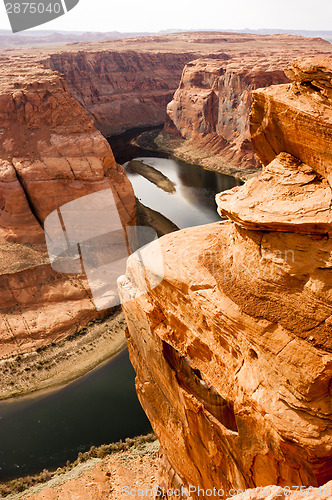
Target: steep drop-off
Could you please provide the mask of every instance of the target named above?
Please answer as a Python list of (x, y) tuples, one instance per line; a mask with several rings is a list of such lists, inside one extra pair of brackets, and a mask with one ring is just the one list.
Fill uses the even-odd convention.
[(171, 99), (180, 79), (184, 65), (195, 56), (191, 53), (149, 53), (133, 51), (105, 51), (93, 51), (63, 52), (55, 54), (51, 54), (48, 63), (51, 68), (62, 73), (72, 94), (83, 106), (94, 120), (97, 128), (106, 136), (116, 135), (132, 128), (162, 125), (166, 118), (166, 106)]
[(252, 102), (252, 91), (259, 88), (289, 82), (283, 70), (296, 57), (307, 55), (331, 54), (331, 45), (319, 39), (311, 39), (311, 47), (305, 47), (306, 41), (289, 37), (277, 36), (273, 41), (273, 37), (254, 41), (251, 37), (248, 38), (246, 47), (242, 46), (240, 51), (228, 51), (231, 43), (238, 44), (240, 40), (226, 38), (228, 47), (224, 49), (228, 59), (220, 60), (204, 57), (190, 62), (185, 66), (179, 86), (167, 108), (165, 132), (185, 140), (178, 144), (167, 137), (161, 143), (167, 142), (178, 157), (200, 163), (205, 167), (233, 174), (241, 170), (245, 179), (261, 164), (252, 147), (249, 128), (249, 114)]
[[(274, 148), (260, 176), (217, 197), (219, 213), (231, 220), (184, 230), (160, 239), (164, 262), (163, 282), (143, 297), (135, 299), (143, 276), (155, 273), (152, 269), (142, 269), (137, 261), (129, 259), (127, 273), (121, 284), (121, 293), (128, 300), (123, 305), (129, 329), (128, 342), (131, 359), (137, 375), (136, 385), (139, 398), (161, 443), (161, 484), (169, 487), (194, 485), (205, 489), (217, 486), (226, 490), (271, 485), (290, 486), (320, 486), (332, 479), (332, 420), (331, 409), (332, 341), (331, 314), (332, 309), (331, 266), (332, 247), (330, 238), (332, 193), (328, 180), (330, 172), (330, 116), (332, 105), (329, 91), (332, 75), (329, 60), (315, 59), (295, 64), (288, 73), (293, 83), (254, 92), (251, 129), (258, 135), (254, 143), (258, 157), (264, 157), (266, 144), (274, 144), (279, 137), (285, 138), (278, 149)], [(307, 139), (305, 124), (325, 133), (318, 149), (313, 139), (308, 150), (303, 149), (303, 157), (295, 158), (293, 144), (302, 144)], [(262, 95), (268, 104), (262, 113)], [(274, 112), (278, 106), (284, 113)]]
[(221, 156), (224, 161), (238, 166), (242, 169), (259, 167), (260, 163), (251, 146), (249, 127), (249, 114), (252, 102), (251, 93), (255, 89), (289, 81), (277, 61), (262, 62), (255, 60), (251, 60), (248, 55), (244, 61), (226, 62), (207, 59), (199, 59), (187, 64), (184, 70), (181, 81), (172, 101), (167, 105), (167, 120), (165, 128), (166, 132), (178, 134), (183, 138), (191, 141), (194, 147), (198, 149), (209, 150), (211, 154)]
[[(111, 187), (118, 203), (123, 225), (134, 220), (133, 193), (121, 167), (117, 166), (107, 143), (96, 129), (95, 124), (105, 135), (114, 134), (133, 127), (161, 124), (164, 120), (166, 104), (178, 85), (183, 67), (190, 60), (205, 57), (212, 58), (217, 67), (222, 60), (239, 67), (235, 61), (240, 59), (251, 61), (253, 65), (278, 53), (280, 62), (300, 53), (326, 53), (331, 45), (322, 40), (283, 35), (273, 36), (215, 33), (185, 33), (179, 34), (88, 44), (73, 44), (68, 46), (35, 51), (10, 51), (0, 56), (2, 65), (0, 107), (2, 141), (0, 147), (1, 164), (0, 177), (1, 326), (1, 355), (15, 354), (63, 337), (97, 314), (85, 278), (78, 274), (61, 274), (51, 269), (45, 245), (44, 220), (51, 212), (70, 201), (96, 191)], [(225, 82), (223, 107), (228, 109), (233, 107), (233, 84), (235, 93), (250, 83), (250, 79), (236, 84), (237, 76), (228, 87)], [(266, 84), (276, 80), (269, 74), (263, 74), (260, 81)], [(247, 147), (247, 143), (239, 139), (238, 148)], [(237, 130), (243, 130), (240, 116)], [(211, 104), (211, 117), (216, 114)], [(248, 110), (243, 118), (246, 123)]]
[(1, 315), (0, 332), (1, 344), (0, 357), (24, 352), (28, 349), (66, 336), (82, 323), (98, 316), (84, 275), (56, 273), (51, 267), (45, 245), (44, 224), (45, 218), (53, 211), (67, 202), (94, 192), (111, 188), (124, 224), (133, 223), (135, 219), (134, 197), (131, 186), (121, 166), (117, 165), (107, 142), (97, 130), (78, 102), (73, 99), (63, 78), (35, 62), (20, 60), (15, 62), (14, 69), (10, 58), (3, 57), (0, 96), (1, 133), (0, 156), (1, 165), (0, 174), (0, 295)]
[[(220, 92), (224, 92), (222, 108), (226, 114), (224, 120), (231, 120), (236, 110), (239, 114), (239, 120), (247, 123), (250, 97), (246, 87), (254, 88), (287, 81), (281, 69), (296, 57), (306, 55), (325, 54), (331, 52), (331, 44), (321, 39), (284, 35), (256, 35), (232, 33), (193, 32), (144, 37), (132, 39), (86, 44), (72, 44), (57, 50), (51, 50), (43, 62), (46, 66), (63, 74), (73, 96), (82, 104), (86, 111), (93, 119), (97, 128), (106, 136), (115, 135), (132, 128), (153, 126), (163, 124), (166, 117), (166, 107), (179, 85), (184, 65), (198, 58), (212, 58), (217, 64), (224, 61), (227, 68), (227, 60), (234, 69), (235, 76), (220, 82)], [(180, 119), (189, 112), (188, 121), (193, 115), (188, 101)], [(187, 89), (187, 94), (195, 96), (195, 87)], [(210, 143), (209, 150), (220, 152), (220, 145), (213, 149)], [(229, 140), (230, 124), (226, 139)], [(242, 140), (236, 145), (241, 148)], [(194, 117), (194, 122), (200, 119)]]

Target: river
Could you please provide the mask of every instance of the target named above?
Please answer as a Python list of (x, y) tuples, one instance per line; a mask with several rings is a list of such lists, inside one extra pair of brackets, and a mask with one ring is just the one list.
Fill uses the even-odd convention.
[[(106, 364), (94, 370), (76, 381), (46, 395), (38, 395), (0, 403), (0, 481), (39, 472), (45, 468), (50, 470), (65, 464), (67, 460), (74, 461), (79, 453), (86, 451), (92, 446), (108, 443), (150, 431), (151, 427), (137, 399), (134, 384), (135, 374), (125, 350)], [(136, 197), (145, 205), (161, 213), (180, 228), (209, 223), (219, 220), (214, 199), (215, 194), (239, 184), (239, 181), (231, 177), (211, 172), (164, 155), (157, 157), (155, 152), (147, 151), (132, 145), (130, 141), (138, 132), (133, 131), (109, 140), (117, 160), (126, 166), (128, 161), (137, 158), (161, 172), (175, 184), (175, 193), (164, 192), (142, 176), (133, 172), (127, 167), (128, 176), (133, 185)]]

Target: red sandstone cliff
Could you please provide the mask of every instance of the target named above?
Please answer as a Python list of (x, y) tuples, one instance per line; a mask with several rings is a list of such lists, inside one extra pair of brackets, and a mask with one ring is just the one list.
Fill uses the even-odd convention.
[(165, 130), (170, 133), (178, 133), (183, 138), (191, 141), (195, 147), (209, 150), (214, 155), (221, 155), (224, 161), (245, 168), (259, 167), (260, 163), (251, 146), (249, 127), (249, 114), (252, 102), (251, 93), (254, 89), (287, 82), (287, 78), (277, 62), (261, 63), (259, 59), (251, 62), (248, 56), (245, 61), (227, 62), (204, 59), (199, 59), (187, 64), (184, 70), (181, 81), (172, 101), (167, 105), (167, 120)]
[[(153, 269), (142, 270), (131, 258), (120, 291), (128, 301), (123, 305), (129, 328), (128, 343), (131, 359), (137, 375), (136, 385), (139, 398), (161, 443), (161, 481), (164, 486), (196, 485), (202, 488), (244, 489), (270, 485), (291, 486), (303, 485), (320, 486), (332, 479), (332, 420), (331, 407), (332, 341), (331, 242), (328, 234), (331, 227), (330, 136), (332, 104), (330, 94), (332, 74), (329, 60), (316, 59), (297, 63), (287, 73), (294, 83), (257, 91), (254, 95), (251, 126), (257, 155), (270, 162), (260, 176), (217, 197), (219, 213), (231, 221), (192, 228), (163, 237), (160, 241), (164, 258), (164, 278), (161, 284), (139, 299), (134, 300), (143, 273), (153, 274)], [(307, 126), (317, 131), (320, 142), (312, 135), (307, 147), (299, 148), (309, 139)], [(265, 498), (258, 491), (249, 498)], [(265, 144), (272, 145), (266, 158)]]
[(48, 63), (49, 67), (62, 73), (72, 94), (83, 106), (92, 117), (97, 128), (106, 136), (116, 135), (131, 128), (162, 125), (166, 118), (166, 107), (177, 87), (184, 65), (193, 58), (193, 53), (151, 53), (132, 51), (94, 51), (62, 52), (50, 55)]
[[(1, 130), (0, 159), (0, 259), (1, 263), (0, 280), (0, 298), (1, 314), (0, 333), (1, 343), (0, 356), (10, 355), (66, 336), (80, 324), (98, 316), (85, 277), (75, 274), (68, 275), (55, 272), (50, 266), (46, 249), (43, 225), (46, 217), (53, 211), (67, 202), (93, 192), (111, 188), (118, 203), (124, 225), (134, 220), (135, 216), (132, 189), (122, 168), (117, 165), (107, 142), (95, 128), (92, 121), (71, 95), (63, 78), (36, 62), (20, 60), (16, 62), (13, 75), (12, 61), (3, 57), (0, 96)], [(125, 203), (127, 210), (122, 209)]]
[[(223, 150), (224, 157), (246, 158), (249, 163), (253, 158), (247, 139), (247, 112), (250, 100), (248, 88), (281, 79), (280, 63), (296, 53), (326, 53), (331, 45), (321, 40), (287, 36), (262, 36), (216, 33), (186, 33), (86, 45), (74, 45), (33, 54), (22, 51), (2, 55), (2, 64), (0, 104), (2, 142), (0, 146), (1, 167), (0, 172), (1, 310), (3, 320), (0, 327), (3, 354), (24, 350), (38, 343), (61, 337), (78, 323), (96, 315), (84, 278), (74, 274), (70, 277), (57, 273), (50, 268), (44, 242), (43, 221), (53, 210), (71, 200), (111, 186), (121, 208), (133, 194), (121, 168), (117, 166), (107, 143), (95, 128), (90, 116), (105, 134), (120, 132), (128, 128), (163, 123), (166, 104), (178, 83), (183, 65), (192, 58), (209, 57), (211, 62), (198, 61), (191, 64), (192, 71), (184, 71), (184, 111), (193, 113), (186, 100), (190, 101), (193, 85), (198, 88), (192, 123), (185, 121), (186, 129), (199, 128), (212, 133), (203, 138), (202, 147), (212, 134), (215, 151), (227, 140), (234, 142)], [(239, 57), (246, 59), (247, 69), (239, 70)], [(133, 208), (128, 215), (123, 211), (123, 221), (133, 220)], [(264, 133), (253, 131), (254, 140), (261, 141)], [(315, 75), (314, 85), (320, 85), (321, 75)], [(257, 96), (256, 116), (262, 112)], [(226, 116), (231, 108), (238, 118)], [(274, 70), (266, 60), (267, 56), (275, 65)], [(225, 137), (220, 144), (219, 130)], [(273, 145), (263, 149), (271, 151)], [(276, 56), (283, 49), (282, 56)], [(255, 68), (259, 61), (260, 69)]]
[[(186, 159), (200, 162), (204, 166), (217, 170), (232, 172), (237, 169), (254, 169), (260, 166), (262, 158), (257, 158), (251, 144), (249, 126), (249, 114), (252, 103), (252, 91), (259, 88), (289, 82), (288, 78), (282, 69), (297, 55), (331, 54), (331, 45), (312, 39), (310, 48), (305, 46), (305, 40), (286, 39), (280, 37), (262, 40), (260, 45), (258, 39), (254, 45), (250, 36), (247, 40), (247, 46), (242, 48), (241, 54), (235, 51), (229, 52), (225, 49), (228, 60), (198, 59), (189, 63), (185, 66), (179, 86), (167, 108), (166, 132), (186, 140), (181, 147), (175, 148), (175, 154)], [(231, 40), (226, 38), (229, 49)], [(232, 43), (236, 44), (241, 42), (233, 39)]]
[[(160, 125), (165, 122), (167, 105), (178, 87), (185, 64), (198, 58), (213, 58), (216, 64), (229, 61), (234, 70), (233, 78), (220, 81), (220, 87), (217, 92), (222, 102), (220, 112), (225, 112), (225, 120), (232, 121), (236, 112), (239, 117), (237, 124), (220, 123), (217, 131), (218, 137), (223, 134), (220, 128), (227, 129), (226, 140), (233, 140), (233, 135), (242, 134), (248, 139), (247, 125), (250, 99), (247, 87), (254, 88), (287, 81), (281, 70), (291, 60), (298, 56), (329, 53), (332, 47), (326, 40), (287, 35), (256, 35), (232, 33), (222, 33), (196, 32), (144, 37), (91, 44), (72, 44), (58, 50), (51, 50), (44, 63), (47, 67), (62, 73), (73, 96), (78, 100), (93, 119), (97, 128), (106, 136), (118, 134), (131, 128)], [(182, 102), (187, 108), (180, 112), (180, 119), (189, 120), (193, 116), (190, 101)], [(244, 147), (246, 156), (250, 156), (246, 142), (242, 147), (244, 138), (239, 138), (233, 149)], [(209, 141), (208, 149), (219, 152), (221, 144)], [(195, 99), (195, 85), (190, 89), (188, 84), (187, 93), (192, 92)], [(232, 151), (228, 154), (243, 157), (240, 152)], [(200, 121), (196, 115), (194, 126)], [(240, 129), (232, 134), (231, 128)], [(206, 135), (203, 123), (201, 132)], [(179, 96), (181, 86), (176, 95)], [(203, 90), (208, 91), (206, 85)], [(186, 119), (186, 112), (190, 113)]]
[[(166, 104), (177, 87), (184, 64), (190, 60), (199, 57), (213, 58), (211, 68), (223, 68), (224, 61), (232, 67), (239, 55), (254, 65), (284, 48), (281, 61), (298, 52), (327, 52), (328, 43), (320, 40), (286, 36), (262, 36), (216, 33), (185, 33), (93, 44), (75, 44), (62, 48), (36, 52), (13, 51), (2, 56), (2, 66), (0, 104), (2, 141), (0, 146), (1, 168), (0, 173), (1, 305), (2, 321), (0, 331), (2, 338), (2, 355), (27, 349), (37, 344), (61, 338), (78, 324), (96, 315), (87, 284), (82, 276), (73, 274), (69, 277), (55, 272), (50, 267), (44, 243), (43, 221), (54, 209), (73, 199), (111, 186), (121, 208), (133, 194), (121, 168), (117, 166), (107, 143), (95, 128), (90, 117), (104, 134), (114, 134), (133, 127), (161, 124), (164, 120)], [(236, 98), (232, 95), (250, 85), (253, 77), (243, 69), (243, 80), (237, 76), (232, 79), (232, 86), (221, 89), (219, 96), (223, 109), (233, 108)], [(202, 71), (193, 80), (206, 81), (207, 93), (214, 79), (213, 70), (209, 78)], [(208, 107), (207, 121), (212, 127), (215, 114), (213, 98)], [(270, 83), (279, 73), (261, 73), (261, 82)], [(246, 118), (236, 120), (237, 130), (244, 133)], [(248, 155), (246, 142), (240, 138), (235, 148), (245, 149)], [(130, 214), (122, 213), (123, 221), (133, 218), (133, 210)], [(229, 134), (232, 127), (224, 124)], [(241, 110), (241, 102), (234, 110)]]

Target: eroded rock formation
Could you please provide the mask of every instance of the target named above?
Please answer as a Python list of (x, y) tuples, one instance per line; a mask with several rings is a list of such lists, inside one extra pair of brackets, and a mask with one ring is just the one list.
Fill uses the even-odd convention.
[[(224, 79), (219, 80), (220, 113), (225, 113), (218, 126), (217, 134), (230, 142), (234, 142), (232, 151), (224, 151), (226, 157), (249, 158), (248, 143), (244, 142), (249, 136), (247, 128), (250, 97), (247, 87), (254, 88), (287, 81), (282, 70), (289, 61), (304, 54), (309, 55), (329, 53), (331, 49), (330, 43), (321, 39), (287, 35), (255, 35), (234, 33), (200, 32), (152, 36), (90, 44), (73, 44), (57, 50), (52, 50), (43, 62), (46, 66), (63, 74), (70, 91), (93, 119), (97, 128), (106, 136), (115, 135), (132, 128), (162, 125), (166, 117), (166, 107), (178, 87), (185, 64), (202, 57), (211, 59), (206, 67), (207, 75), (202, 79), (208, 80), (216, 65), (220, 68), (230, 68)], [(180, 113), (179, 131), (181, 127), (181, 120), (188, 121), (193, 116), (194, 127), (200, 119), (190, 111), (190, 100), (182, 103), (187, 107)], [(221, 152), (221, 143), (211, 137), (197, 145), (202, 148), (208, 142), (207, 149), (213, 152)], [(195, 84), (190, 90), (187, 80), (187, 93), (192, 92), (193, 99), (197, 100)], [(239, 117), (237, 124), (231, 122), (236, 110)], [(200, 89), (208, 93), (208, 86)], [(237, 157), (236, 148), (242, 148)], [(194, 65), (188, 73), (193, 75)], [(209, 130), (201, 130), (205, 135)]]
[(261, 164), (251, 148), (249, 126), (249, 113), (252, 101), (251, 94), (253, 89), (289, 81), (283, 71), (276, 62), (271, 61), (267, 63), (250, 60), (247, 56), (246, 61), (226, 62), (207, 59), (199, 59), (187, 64), (183, 73), (181, 81), (172, 101), (167, 105), (167, 116), (166, 131), (172, 133), (179, 133), (184, 139), (191, 140), (195, 147), (210, 150), (214, 155), (222, 154), (223, 160), (245, 168), (257, 167)]
[[(327, 90), (332, 74), (326, 61), (313, 59), (297, 63), (287, 73), (292, 80), (291, 84), (254, 92), (251, 129), (261, 131), (254, 143), (258, 156), (264, 158), (266, 144), (274, 144), (280, 137), (284, 138), (281, 148), (271, 148), (262, 174), (245, 185), (219, 195), (217, 199), (219, 213), (231, 220), (189, 229), (163, 237), (160, 241), (164, 259), (163, 282), (143, 297), (135, 299), (142, 277), (154, 273), (153, 269), (142, 269), (137, 260), (129, 259), (127, 273), (121, 284), (121, 292), (126, 299), (124, 309), (129, 328), (128, 343), (131, 359), (137, 374), (136, 385), (139, 398), (160, 441), (162, 450), (161, 483), (167, 487), (196, 485), (202, 488), (244, 489), (270, 485), (289, 486), (322, 486), (332, 478), (332, 421), (331, 408), (332, 348), (331, 312), (332, 308), (331, 275), (331, 188), (329, 182), (331, 145), (329, 141), (332, 103)], [(297, 158), (292, 144), (303, 144), (308, 136), (302, 125), (303, 114), (311, 130), (326, 131), (317, 151), (313, 137), (306, 149)], [(262, 112), (262, 95), (267, 99), (266, 112)], [(273, 111), (282, 104), (283, 113)], [(310, 112), (311, 102), (318, 105)]]
[[(111, 187), (119, 206), (124, 224), (133, 220), (132, 192), (121, 168), (117, 166), (107, 143), (92, 122), (105, 134), (114, 134), (134, 127), (160, 124), (164, 121), (166, 105), (178, 85), (183, 67), (190, 60), (208, 56), (219, 69), (225, 63), (232, 65), (239, 56), (246, 59), (250, 55), (253, 65), (283, 48), (282, 61), (297, 53), (326, 53), (330, 44), (321, 40), (287, 36), (268, 36), (216, 33), (184, 33), (180, 34), (87, 44), (74, 44), (63, 47), (34, 51), (10, 51), (1, 56), (2, 71), (0, 100), (1, 130), (0, 161), (0, 194), (1, 314), (0, 335), (2, 340), (0, 355), (14, 354), (63, 337), (81, 324), (97, 315), (85, 278), (76, 274), (60, 274), (51, 269), (45, 247), (44, 220), (51, 212), (71, 200)], [(246, 80), (233, 77), (234, 89), (224, 87), (224, 109), (232, 107), (234, 91), (250, 83), (250, 74)], [(272, 83), (274, 77), (264, 75), (265, 67), (260, 80), (265, 84)], [(315, 81), (321, 81), (323, 77), (315, 75)], [(216, 115), (212, 105), (211, 114)]]
[(18, 76), (12, 74), (12, 62), (3, 57), (0, 102), (1, 117), (0, 172), (0, 257), (1, 264), (0, 287), (1, 320), (0, 327), (1, 348), (0, 356), (23, 352), (31, 347), (62, 338), (67, 335), (79, 325), (98, 315), (95, 308), (87, 282), (83, 275), (56, 273), (50, 266), (45, 244), (44, 225), (45, 218), (53, 211), (67, 202), (94, 192), (111, 188), (124, 224), (133, 223), (135, 219), (134, 198), (130, 184), (121, 166), (117, 165), (107, 142), (97, 130), (78, 102), (71, 95), (63, 78), (58, 74), (36, 63), (32, 66), (23, 60), (16, 62), (15, 70)]
[[(295, 40), (287, 39), (280, 58), (281, 51), (273, 51), (270, 42), (266, 40), (265, 53), (259, 51), (258, 47), (248, 46), (246, 55), (244, 48), (241, 55), (227, 52), (229, 60), (198, 59), (187, 64), (184, 70), (180, 84), (172, 100), (167, 107), (167, 119), (165, 129), (167, 133), (186, 139), (184, 144), (175, 151), (181, 156), (198, 161), (201, 156), (203, 165), (217, 170), (224, 170), (233, 173), (234, 168), (254, 170), (261, 165), (260, 160), (266, 165), (266, 157), (256, 157), (251, 144), (249, 126), (249, 113), (252, 102), (252, 90), (288, 82), (291, 75), (283, 71), (286, 62), (295, 58), (292, 44)], [(326, 75), (318, 73), (317, 75), (302, 74), (298, 78), (310, 78), (319, 80), (318, 85), (326, 85)], [(251, 122), (261, 124), (264, 113), (264, 104), (255, 107), (257, 118)], [(308, 120), (312, 130), (307, 130), (307, 136), (302, 135), (303, 142), (312, 134), (314, 125), (312, 120)], [(317, 39), (312, 46), (320, 54), (323, 46)], [(270, 161), (274, 158), (271, 144), (265, 153)], [(271, 140), (281, 140), (277, 129)], [(266, 95), (264, 89), (261, 94), (256, 93), (256, 101)], [(310, 110), (313, 104), (322, 110), (321, 102), (317, 103), (308, 103)], [(278, 109), (271, 110), (277, 114), (282, 111), (279, 104), (274, 101)], [(327, 53), (331, 52), (330, 47), (326, 46)], [(291, 103), (287, 102), (285, 106), (291, 107)], [(321, 139), (317, 137), (316, 144)], [(268, 102), (264, 101), (267, 109)]]
[(295, 63), (293, 67), (285, 70), (286, 74), (292, 79), (292, 86), (276, 86), (270, 89), (262, 89), (254, 93), (255, 104), (252, 111), (251, 126), (252, 143), (259, 157), (264, 165), (272, 161), (279, 152), (286, 151), (303, 162), (313, 167), (316, 172), (331, 182), (332, 146), (332, 121), (331, 98), (332, 87), (331, 78), (332, 66), (330, 58), (320, 58), (319, 60), (305, 59)]
[(184, 65), (193, 58), (193, 53), (148, 53), (133, 51), (107, 51), (90, 51), (66, 52), (51, 54), (48, 64), (53, 69), (62, 73), (73, 95), (84, 107), (94, 120), (97, 128), (106, 136), (118, 134), (132, 128), (162, 125), (165, 121), (166, 115), (166, 107), (177, 87)]

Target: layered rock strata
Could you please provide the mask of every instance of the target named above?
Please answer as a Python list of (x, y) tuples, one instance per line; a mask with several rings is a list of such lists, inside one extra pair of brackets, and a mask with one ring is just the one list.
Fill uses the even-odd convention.
[(184, 65), (195, 56), (191, 53), (146, 53), (130, 51), (80, 51), (75, 53), (65, 52), (50, 55), (48, 65), (53, 69), (62, 73), (72, 94), (83, 106), (93, 119), (97, 128), (106, 136), (117, 135), (131, 128), (163, 125), (166, 118), (166, 106), (170, 102), (179, 82)]
[(0, 355), (4, 356), (24, 351), (38, 345), (62, 338), (70, 333), (79, 325), (98, 316), (95, 308), (86, 278), (82, 275), (57, 273), (51, 268), (45, 244), (44, 221), (49, 214), (68, 202), (97, 191), (112, 189), (124, 226), (135, 221), (135, 201), (131, 187), (122, 167), (117, 165), (107, 142), (97, 130), (78, 102), (72, 97), (63, 78), (57, 74), (38, 65), (31, 66), (22, 60), (15, 68), (19, 76), (13, 78), (10, 65), (4, 59), (0, 101), (1, 116), (0, 173), (0, 254), (1, 258), (0, 293), (1, 315), (0, 332), (1, 344)]
[(260, 163), (251, 147), (249, 127), (249, 113), (252, 103), (251, 92), (255, 89), (281, 83), (286, 83), (288, 80), (277, 61), (261, 62), (247, 57), (245, 61), (241, 60), (228, 62), (205, 59), (201, 59), (188, 63), (185, 67), (179, 87), (167, 108), (166, 132), (178, 134), (183, 138), (190, 141), (194, 147), (209, 151), (214, 155), (221, 155), (224, 161), (236, 165), (241, 165), (241, 169), (259, 167)]
[[(331, 44), (321, 39), (286, 35), (256, 35), (233, 33), (225, 33), (193, 32), (153, 36), (87, 44), (72, 44), (60, 49), (52, 49), (44, 60), (46, 66), (63, 74), (73, 96), (82, 104), (86, 111), (93, 119), (97, 128), (106, 136), (115, 135), (132, 128), (153, 126), (163, 124), (166, 117), (166, 107), (179, 85), (184, 65), (198, 58), (210, 58), (210, 63), (222, 64), (225, 69), (230, 63), (230, 72), (221, 85), (225, 94), (222, 107), (225, 113), (225, 120), (231, 120), (235, 109), (239, 112), (240, 119), (247, 124), (250, 98), (245, 86), (252, 88), (288, 81), (281, 70), (291, 60), (304, 54), (310, 55), (331, 53)], [(221, 148), (220, 143), (210, 139), (206, 149), (220, 154)], [(186, 102), (187, 107), (181, 114), (181, 119), (185, 117), (186, 111), (190, 112), (190, 102)], [(232, 123), (223, 125), (228, 130), (227, 141), (231, 133)], [(195, 97), (196, 86), (186, 90)], [(244, 139), (238, 142), (238, 148), (242, 145)], [(195, 117), (193, 121), (197, 122), (199, 118)], [(248, 132), (245, 139), (249, 139)]]
[[(272, 485), (285, 486), (322, 486), (332, 478), (332, 420), (331, 409), (332, 343), (331, 242), (329, 236), (331, 221), (330, 207), (332, 196), (329, 180), (329, 112), (332, 102), (326, 95), (326, 81), (330, 81), (332, 74), (325, 61), (314, 59), (296, 63), (288, 74), (293, 79), (291, 84), (255, 92), (251, 128), (258, 128), (256, 118), (261, 109), (259, 96), (269, 95), (268, 111), (261, 115), (261, 125), (264, 129), (264, 141), (253, 141), (260, 158), (265, 154), (265, 144), (273, 144), (276, 125), (284, 138), (284, 149), (275, 151), (260, 177), (217, 197), (219, 213), (231, 220), (173, 233), (160, 239), (164, 262), (163, 282), (143, 297), (135, 299), (143, 277), (154, 273), (153, 266), (143, 269), (136, 260), (129, 259), (126, 277), (121, 281), (121, 293), (128, 301), (123, 305), (129, 328), (128, 343), (131, 360), (137, 374), (136, 385), (139, 398), (161, 443), (161, 484), (168, 487), (193, 485), (204, 489), (218, 487), (226, 491)], [(319, 130), (325, 128), (325, 143), (315, 150), (315, 139), (309, 144), (312, 152), (296, 158), (290, 144), (303, 142), (302, 129), (303, 102), (307, 103), (305, 118), (309, 123), (311, 118)], [(290, 133), (288, 117), (297, 111), (297, 121), (293, 120), (294, 138)], [(324, 102), (319, 116), (318, 108), (309, 113), (312, 100), (318, 103)], [(281, 102), (285, 113), (270, 113)], [(299, 77), (300, 72), (320, 82), (319, 86), (306, 78)]]
[(94, 127), (92, 119), (104, 134), (112, 134), (138, 126), (156, 125), (164, 120), (166, 103), (177, 86), (185, 63), (198, 57), (208, 57), (216, 61), (230, 62), (234, 59), (251, 57), (253, 62), (281, 53), (279, 60), (285, 60), (297, 53), (326, 53), (331, 45), (321, 40), (287, 36), (268, 36), (216, 33), (186, 33), (88, 44), (73, 44), (68, 46), (35, 51), (5, 51), (0, 58), (2, 67), (0, 105), (2, 142), (0, 149), (1, 166), (0, 178), (1, 314), (2, 353), (7, 356), (62, 337), (81, 323), (97, 315), (85, 278), (77, 273), (61, 274), (51, 269), (44, 243), (44, 220), (50, 213), (70, 201), (110, 187), (117, 202), (123, 224), (134, 219), (134, 208), (133, 194), (121, 168), (117, 166), (107, 143)]
[[(275, 39), (275, 43), (284, 42), (284, 47), (274, 51), (271, 44), (272, 39), (265, 39), (265, 46), (260, 50), (250, 37), (247, 40), (247, 48), (243, 48), (241, 54), (229, 50), (231, 39), (226, 37), (228, 47), (224, 50), (229, 59), (217, 60), (205, 57), (191, 62), (186, 65), (178, 88), (167, 108), (167, 118), (165, 130), (168, 134), (177, 136), (185, 140), (182, 144), (174, 146), (176, 154), (188, 160), (197, 161), (208, 168), (233, 173), (238, 169), (247, 169), (246, 177), (267, 158), (256, 157), (251, 144), (249, 126), (249, 113), (252, 102), (252, 91), (259, 88), (288, 82), (289, 75), (283, 71), (285, 65), (297, 56), (316, 55), (331, 54), (331, 46), (319, 40), (312, 40), (312, 51), (309, 55), (308, 49), (302, 46), (302, 52), (297, 52), (303, 42), (297, 39), (297, 47), (292, 46), (296, 39), (279, 37)], [(264, 111), (258, 109), (257, 123), (261, 123), (261, 118)], [(231, 43), (242, 43), (233, 39)], [(273, 140), (277, 140), (278, 132)], [(270, 154), (269, 161), (273, 159)]]
[(251, 119), (251, 132), (253, 145), (261, 161), (265, 165), (272, 161), (279, 152), (286, 151), (298, 159), (314, 168), (316, 172), (331, 182), (332, 148), (332, 121), (331, 98), (332, 87), (331, 78), (332, 69), (331, 58), (321, 58), (317, 60), (308, 58), (298, 62), (284, 72), (292, 79), (292, 85), (278, 86), (268, 89), (262, 89), (254, 93), (254, 103)]

